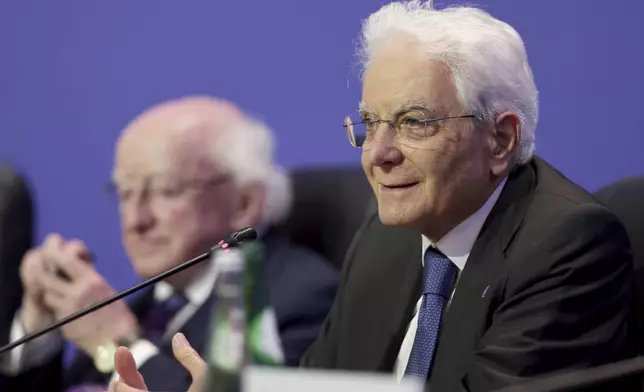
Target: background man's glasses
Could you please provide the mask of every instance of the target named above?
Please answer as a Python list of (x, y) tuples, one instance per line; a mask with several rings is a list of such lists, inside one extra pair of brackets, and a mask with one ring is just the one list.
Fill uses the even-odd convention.
[(170, 202), (181, 197), (189, 191), (197, 191), (207, 187), (218, 186), (228, 182), (232, 177), (228, 175), (222, 175), (212, 178), (177, 181), (166, 181), (155, 179), (150, 179), (138, 184), (117, 184), (112, 182), (107, 185), (105, 190), (108, 195), (117, 200), (119, 204), (124, 204), (137, 195), (142, 195), (151, 201), (166, 202)]

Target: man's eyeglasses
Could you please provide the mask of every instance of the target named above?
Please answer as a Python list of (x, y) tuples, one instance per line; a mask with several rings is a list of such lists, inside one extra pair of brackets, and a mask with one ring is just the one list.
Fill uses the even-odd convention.
[(187, 192), (191, 190), (199, 190), (206, 187), (217, 186), (230, 181), (230, 176), (224, 175), (213, 178), (183, 181), (169, 181), (156, 178), (146, 180), (139, 184), (127, 184), (123, 183), (119, 184), (112, 182), (106, 186), (106, 194), (117, 199), (119, 204), (127, 203), (135, 195), (139, 195), (146, 198), (151, 201), (155, 200), (168, 202), (179, 198)]
[(399, 116), (394, 120), (372, 119), (368, 117), (357, 117), (347, 116), (344, 121), (344, 126), (351, 145), (358, 148), (367, 149), (374, 138), (380, 124), (386, 123), (397, 141), (411, 147), (421, 147), (424, 140), (433, 135), (438, 131), (438, 122), (446, 120), (464, 118), (475, 118), (475, 115), (468, 115), (432, 118), (426, 118), (426, 115), (421, 112), (409, 112)]

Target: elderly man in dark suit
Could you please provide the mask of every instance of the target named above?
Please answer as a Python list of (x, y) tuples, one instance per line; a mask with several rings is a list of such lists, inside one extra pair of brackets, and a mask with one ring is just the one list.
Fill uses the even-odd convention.
[(391, 3), (369, 17), (363, 26), (361, 52), (365, 66), (360, 114), (344, 120), (351, 144), (362, 149), (362, 164), (378, 200), (378, 213), (368, 220), (347, 258), (342, 283), (334, 307), (322, 333), (302, 362), (307, 367), (393, 372), (397, 378), (415, 377), (428, 384), (431, 391), (490, 391), (553, 372), (590, 367), (634, 355), (632, 327), (633, 269), (628, 235), (615, 215), (539, 157), (533, 156), (538, 108), (537, 91), (521, 38), (513, 28), (478, 9), (468, 7), (436, 10), (427, 2)]
[[(392, 373), (395, 378), (413, 377), (426, 384), (431, 392), (492, 391), (554, 372), (587, 368), (635, 355), (631, 245), (621, 221), (610, 211), (534, 153), (538, 111), (537, 91), (521, 37), (511, 26), (471, 6), (436, 11), (429, 2), (388, 3), (363, 23), (361, 54), (365, 70), (359, 114), (347, 117), (344, 123), (350, 143), (362, 150), (362, 165), (377, 198), (377, 210), (366, 220), (346, 256), (339, 292), (321, 334), (301, 362), (304, 367)], [(117, 357), (123, 380), (114, 386), (117, 392), (131, 392), (144, 387), (127, 365), (128, 352), (122, 350)], [(623, 385), (614, 390), (629, 390)]]
[[(190, 97), (163, 103), (146, 111), (127, 126), (117, 144), (113, 174), (113, 189), (118, 200), (124, 246), (140, 278), (149, 278), (201, 253), (229, 233), (249, 226), (257, 228), (265, 249), (265, 262), (271, 300), (276, 315), (286, 363), (294, 366), (314, 339), (332, 304), (339, 274), (326, 260), (311, 251), (291, 245), (275, 228), (287, 215), (291, 199), (289, 178), (273, 161), (272, 135), (266, 126), (246, 116), (230, 103), (208, 97)], [(189, 384), (190, 376), (172, 357), (169, 338), (181, 331), (199, 352), (203, 352), (213, 299), (211, 295), (217, 271), (216, 265), (204, 263), (176, 274), (134, 299), (131, 304), (119, 301), (62, 328), (62, 336), (51, 334), (14, 350), (3, 369), (16, 391), (105, 390), (110, 379), (115, 377), (113, 356), (118, 344), (129, 347), (139, 370), (152, 388), (167, 391), (184, 391)], [(21, 273), (25, 294), (11, 332), (12, 341), (115, 293), (90, 263), (90, 250), (80, 241), (53, 234), (24, 258)], [(79, 349), (69, 368), (62, 370), (62, 337)]]

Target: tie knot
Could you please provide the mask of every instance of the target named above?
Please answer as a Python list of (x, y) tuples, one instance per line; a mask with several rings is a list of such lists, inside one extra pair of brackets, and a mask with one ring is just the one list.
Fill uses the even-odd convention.
[(175, 292), (173, 295), (165, 299), (154, 304), (142, 320), (142, 325), (144, 336), (151, 340), (160, 338), (165, 332), (170, 322), (176, 315), (188, 302), (187, 298), (180, 293)]
[(429, 247), (426, 252), (424, 257), (423, 282), (423, 294), (434, 294), (449, 298), (453, 283), (456, 271), (455, 266), (448, 257), (433, 247)]

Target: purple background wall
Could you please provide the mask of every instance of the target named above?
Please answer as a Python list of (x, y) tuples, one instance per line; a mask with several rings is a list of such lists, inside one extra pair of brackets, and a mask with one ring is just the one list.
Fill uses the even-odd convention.
[[(36, 189), (39, 214), (38, 240), (51, 230), (85, 240), (98, 256), (98, 268), (119, 289), (135, 281), (122, 249), (115, 204), (102, 193), (109, 176), (115, 139), (123, 126), (140, 111), (158, 101), (187, 94), (206, 93), (226, 97), (265, 119), (277, 132), (279, 162), (290, 168), (305, 165), (358, 164), (360, 153), (347, 145), (341, 126), (342, 118), (356, 107), (361, 92), (354, 65), (354, 42), (362, 19), (385, 2), (380, 0), (169, 1), (87, 2), (70, 0), (49, 2), (17, 1), (0, 3), (0, 159), (10, 161), (28, 175)], [(623, 176), (644, 173), (644, 128), (641, 116), (644, 104), (643, 0), (590, 1), (586, 0), (547, 1), (481, 0), (477, 4), (514, 26), (525, 40), (541, 97), (541, 118), (537, 133), (537, 152), (561, 169), (566, 175), (591, 190)]]

